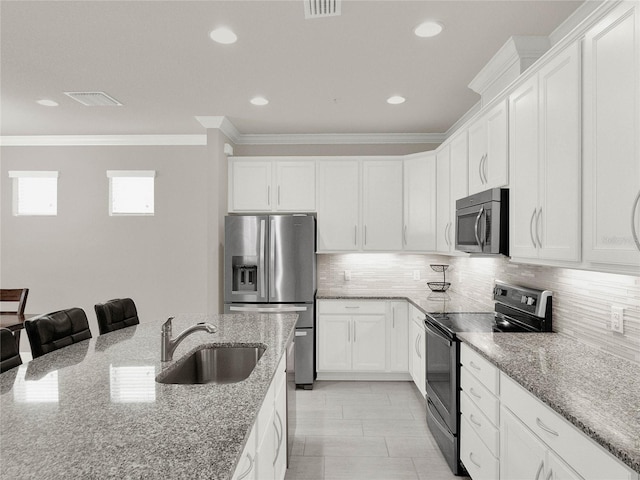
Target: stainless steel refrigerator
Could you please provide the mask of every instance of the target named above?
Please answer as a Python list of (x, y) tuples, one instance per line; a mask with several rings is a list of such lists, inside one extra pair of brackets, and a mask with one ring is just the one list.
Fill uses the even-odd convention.
[(230, 215), (225, 218), (225, 236), (224, 291), (225, 313), (257, 312), (262, 313), (295, 313), (299, 315), (295, 335), (295, 384), (308, 389), (312, 388), (315, 377), (315, 315), (314, 306), (316, 287), (315, 218), (309, 215), (268, 215), (260, 216)]

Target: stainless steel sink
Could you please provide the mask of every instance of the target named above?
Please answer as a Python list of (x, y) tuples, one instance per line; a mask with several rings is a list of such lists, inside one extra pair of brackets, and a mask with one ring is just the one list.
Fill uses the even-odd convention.
[(200, 349), (187, 357), (178, 361), (176, 365), (167, 372), (161, 372), (156, 378), (156, 382), (168, 384), (195, 384), (216, 383), (220, 384), (240, 382), (248, 377), (265, 351), (265, 346), (215, 346)]

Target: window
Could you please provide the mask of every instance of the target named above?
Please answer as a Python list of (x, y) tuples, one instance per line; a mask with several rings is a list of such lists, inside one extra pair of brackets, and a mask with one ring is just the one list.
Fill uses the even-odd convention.
[(9, 177), (13, 179), (13, 215), (18, 216), (32, 216), (36, 215), (45, 216), (53, 216), (57, 215), (57, 187), (58, 171), (9, 171)]
[(135, 171), (107, 171), (107, 176), (109, 179), (109, 214), (112, 216), (125, 215), (154, 215), (154, 185), (155, 171)]

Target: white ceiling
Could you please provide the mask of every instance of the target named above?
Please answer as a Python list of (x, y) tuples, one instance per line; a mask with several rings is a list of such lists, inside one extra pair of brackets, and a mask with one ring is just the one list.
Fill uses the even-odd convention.
[[(43, 135), (200, 134), (205, 132), (194, 116), (226, 116), (242, 134), (377, 133), (443, 133), (480, 99), (467, 85), (511, 35), (548, 35), (583, 2), (579, 1), (343, 1), (342, 16), (305, 20), (302, 0), (278, 1), (5, 1), (0, 2), (1, 32), (1, 106), (0, 135)], [(65, 96), (63, 91), (104, 91), (125, 105), (118, 107), (86, 107)], [(427, 19), (437, 19), (445, 25), (444, 33), (433, 39), (415, 37), (414, 27)], [(207, 36), (214, 27), (228, 25), (238, 34), (238, 42), (227, 46), (214, 43)], [(271, 101), (264, 107), (252, 106), (248, 99), (261, 94)], [(393, 94), (405, 95), (407, 103), (393, 106), (385, 102)], [(41, 98), (57, 100), (59, 107), (45, 107), (34, 103)]]

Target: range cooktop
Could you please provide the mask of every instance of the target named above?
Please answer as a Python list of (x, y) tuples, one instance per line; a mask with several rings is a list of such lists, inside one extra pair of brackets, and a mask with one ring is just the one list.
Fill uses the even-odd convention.
[(492, 332), (495, 324), (495, 312), (453, 312), (449, 313), (434, 313), (427, 316), (427, 322), (430, 316), (437, 324), (448, 332), (452, 336), (459, 332)]

